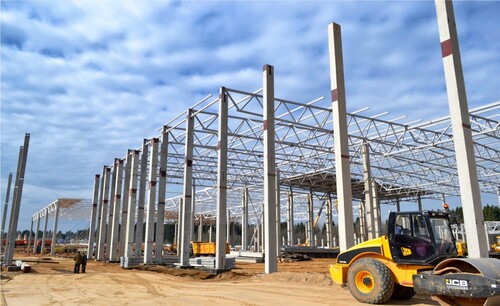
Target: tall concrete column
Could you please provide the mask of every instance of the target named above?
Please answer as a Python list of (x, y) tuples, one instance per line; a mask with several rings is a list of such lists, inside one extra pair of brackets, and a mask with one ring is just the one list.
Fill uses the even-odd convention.
[(247, 252), (248, 248), (248, 196), (249, 196), (247, 187), (245, 187), (243, 191), (242, 202), (242, 250)]
[(418, 211), (422, 211), (422, 205), (421, 196), (419, 193), (417, 196), (417, 201)]
[(217, 207), (216, 230), (216, 258), (215, 269), (222, 269), (226, 267), (226, 236), (228, 233), (225, 222), (226, 222), (227, 202), (227, 169), (228, 135), (228, 100), (224, 87), (220, 88), (219, 103), (219, 109), (218, 144), (217, 193)]
[(131, 160), (131, 168), (130, 181), (128, 185), (130, 189), (128, 193), (128, 197), (127, 220), (125, 238), (125, 245), (124, 256), (129, 257), (134, 257), (135, 253), (133, 247), (134, 249), (134, 237), (135, 218), (137, 199), (137, 195), (138, 177), (139, 175), (138, 170), (139, 156), (140, 150), (133, 150)]
[(109, 245), (106, 246), (107, 228), (107, 219), (108, 215), (107, 213), (108, 209), (109, 197), (109, 186), (111, 175), (111, 171), (110, 167), (106, 166), (104, 177), (104, 188), (102, 201), (101, 214), (101, 218), (99, 227), (98, 246), (99, 244), (98, 252), (96, 256), (96, 260), (105, 260), (105, 253), (109, 255)]
[(57, 235), (58, 222), (60, 209), (60, 203), (61, 202), (57, 201), (56, 206), (54, 213), (54, 219), (52, 237), (51, 246), (51, 250), (50, 254), (53, 255), (55, 254), (56, 234)]
[(34, 214), (31, 219), (30, 226), (30, 230), (27, 243), (27, 254), (29, 255), (30, 248), (31, 244), (33, 228), (34, 216)]
[(232, 246), (231, 243), (231, 212), (228, 208), (227, 212), (227, 216), (226, 227), (227, 227), (226, 231), (227, 235), (226, 240), (229, 244), (231, 246)]
[(461, 197), (466, 232), (469, 237), (477, 237), (477, 239), (468, 239), (469, 258), (480, 258), (489, 256), (489, 248), (484, 228), (484, 220), (477, 171), (469, 114), (467, 98), (463, 73), (453, 6), (452, 1), (435, 0), (446, 83), (455, 150)]
[(287, 205), (288, 218), (287, 227), (288, 245), (294, 245), (295, 243), (294, 230), (294, 211), (293, 192), (292, 188), (290, 185), (290, 190), (288, 193), (288, 200)]
[[(144, 264), (150, 264), (154, 262), (153, 249), (154, 244), (154, 240), (155, 220), (154, 221), (156, 198), (157, 186), (158, 152), (159, 139), (156, 138), (151, 139), (150, 150), (149, 185), (150, 184), (147, 197), (148, 197), (148, 205), (146, 223), (146, 236), (145, 241), (144, 260)], [(157, 228), (164, 225), (157, 224), (156, 226)], [(162, 244), (162, 243), (163, 242), (156, 242)]]
[(212, 235), (213, 227), (212, 223), (209, 227), (209, 242), (212, 242)]
[(119, 242), (119, 231), (120, 223), (119, 221), (121, 213), (121, 199), (123, 175), (123, 160), (116, 158), (114, 164), (114, 170), (113, 177), (115, 182), (114, 187), (114, 192), (111, 196), (114, 200), (113, 207), (109, 208), (113, 210), (113, 217), (111, 228), (111, 232), (110, 239), (108, 243), (110, 252), (109, 261), (112, 262), (118, 260)]
[(113, 165), (110, 169), (111, 170), (110, 177), (110, 190), (108, 206), (108, 219), (107, 217), (108, 222), (106, 228), (106, 252), (105, 257), (111, 260), (112, 236), (112, 232), (114, 217), (115, 198), (116, 190), (116, 185), (117, 167), (116, 162), (117, 164), (117, 159), (115, 158)]
[(381, 218), (380, 201), (379, 201), (377, 185), (376, 181), (372, 179), (372, 190), (373, 194), (374, 214), (374, 222), (376, 237), (380, 237), (382, 234), (382, 223)]
[(92, 207), (89, 227), (88, 248), (87, 250), (88, 258), (91, 259), (94, 257), (93, 253), (96, 234), (97, 209), (98, 203), (99, 197), (98, 199), (100, 180), (100, 175), (96, 174), (94, 178), (94, 182), (92, 202)]
[(193, 199), (192, 190), (192, 179), (194, 135), (194, 110), (192, 109), (187, 110), (186, 127), (185, 156), (184, 175), (183, 198), (182, 205), (182, 212), (180, 228), (181, 239), (179, 247), (180, 265), (184, 267), (189, 267), (189, 255), (190, 253), (189, 242), (192, 230), (191, 225), (192, 197)]
[(203, 214), (200, 213), (199, 216), (198, 235), (197, 240), (200, 241), (202, 241), (203, 223)]
[(276, 247), (277, 257), (281, 259), (281, 246), (282, 242), (281, 235), (281, 205), (280, 198), (281, 200), (280, 179), (280, 174), (279, 169), (276, 169), (276, 176), (275, 181), (276, 185), (275, 190), (276, 188)]
[(191, 208), (190, 227), (190, 236), (189, 240), (192, 241), (194, 240), (194, 226), (195, 218), (196, 198), (196, 187), (195, 180), (193, 177), (192, 188), (192, 204)]
[(128, 216), (128, 211), (130, 196), (132, 169), (134, 151), (129, 149), (127, 152), (125, 163), (125, 172), (123, 184), (123, 201), (121, 211), (121, 221), (119, 238), (120, 244), (120, 256), (127, 256), (127, 253), (125, 252), (127, 227), (129, 217)]
[[(364, 207), (366, 215), (365, 230), (367, 234), (367, 239), (372, 239), (376, 237), (374, 222), (374, 207), (373, 200), (372, 181), (371, 176), (370, 153), (370, 149), (368, 144), (365, 140), (362, 145), (363, 164), (364, 180), (364, 192), (365, 196)], [(365, 236), (362, 237), (366, 238)]]
[(101, 217), (103, 203), (104, 189), (104, 182), (106, 170), (107, 166), (104, 165), (102, 170), (102, 174), (100, 178), (99, 197), (97, 209), (96, 227), (95, 236), (95, 251), (94, 256), (96, 260), (98, 256), (100, 247), (101, 248), (105, 246), (99, 246), (100, 228), (101, 221), (102, 215)]
[(3, 239), (4, 233), (6, 220), (6, 216), (8, 212), (8, 205), (10, 197), (11, 184), (12, 180), (12, 173), (9, 173), (6, 191), (5, 201), (2, 218), (1, 228), (1, 232), (0, 239), (4, 240)]
[[(360, 241), (362, 242), (367, 240), (367, 228), (366, 221), (367, 221), (365, 209), (365, 204), (362, 200), (360, 203), (359, 201), (359, 215), (360, 235)], [(373, 238), (368, 238), (371, 239)]]
[(341, 26), (335, 23), (331, 23), (328, 27), (330, 67), (331, 89), (334, 130), (335, 152), (336, 180), (338, 203), (338, 214), (339, 244), (341, 253), (354, 245), (354, 235), (353, 216), (352, 199), (351, 180), (348, 141), (348, 137), (346, 111), (346, 100), (344, 78), (343, 60), (341, 34)]
[[(141, 151), (140, 170), (139, 183), (139, 187), (137, 211), (137, 222), (135, 236), (136, 249), (135, 250), (136, 254), (134, 255), (137, 257), (142, 257), (142, 248), (144, 232), (144, 211), (146, 196), (147, 167), (148, 153), (148, 139), (143, 139), (143, 143)], [(156, 193), (155, 197), (154, 201), (156, 201)], [(150, 239), (153, 239), (152, 235)], [(150, 247), (150, 253), (152, 250)], [(156, 182), (156, 177), (154, 179)], [(154, 226), (153, 230), (154, 233)], [(157, 160), (156, 163), (157, 166)], [(154, 208), (154, 202), (153, 205)]]
[(5, 252), (4, 263), (9, 264), (12, 262), (15, 245), (15, 235), (16, 237), (21, 202), (24, 182), (25, 178), (25, 172), (28, 152), (29, 146), (30, 134), (26, 132), (23, 145), (20, 149), (15, 184), (12, 204), (7, 237)]
[(399, 212), (401, 211), (400, 206), (400, 200), (398, 197), (396, 200), (396, 211)]
[(43, 211), (44, 217), (44, 223), (42, 235), (41, 251), (40, 254), (44, 255), (46, 241), (47, 227), (48, 223), (49, 213), (47, 209), (44, 209), (44, 213)]
[(326, 221), (326, 229), (327, 247), (329, 248), (333, 248), (333, 239), (332, 233), (333, 235), (332, 226), (332, 212), (333, 214), (332, 205), (332, 201), (331, 194), (328, 194), (327, 202)]
[(37, 214), (36, 212), (36, 229), (34, 237), (33, 252), (35, 255), (37, 252), (37, 245), (39, 232), (40, 226), (40, 220), (41, 216), (39, 211)]
[(264, 213), (265, 243), (265, 274), (277, 272), (276, 235), (277, 237), (276, 228), (276, 174), (275, 151), (274, 92), (274, 67), (270, 65), (264, 65), (263, 70), (263, 136), (264, 162)]
[(163, 256), (164, 230), (164, 218), (165, 206), (166, 190), (167, 168), (168, 146), (168, 139), (169, 129), (167, 126), (163, 126), (162, 138), (160, 148), (160, 155), (159, 159), (160, 165), (159, 179), (158, 190), (158, 199), (156, 221), (156, 237), (155, 262), (160, 263)]
[(315, 246), (314, 227), (314, 202), (312, 190), (309, 191), (307, 203), (308, 220), (307, 235), (306, 239), (309, 243), (309, 246)]

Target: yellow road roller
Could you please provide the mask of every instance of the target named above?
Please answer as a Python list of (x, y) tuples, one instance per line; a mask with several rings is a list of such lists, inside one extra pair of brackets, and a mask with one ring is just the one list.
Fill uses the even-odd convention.
[(354, 297), (360, 302), (374, 304), (383, 304), (392, 299), (401, 300), (410, 299), (416, 292), (428, 294), (442, 305), (500, 305), (500, 260), (491, 258), (471, 259), (458, 256), (455, 238), (452, 234), (448, 213), (440, 211), (421, 211), (417, 212), (393, 212), (389, 214), (387, 235), (361, 243), (339, 254), (335, 264), (329, 267), (331, 276), (335, 283), (347, 286)]

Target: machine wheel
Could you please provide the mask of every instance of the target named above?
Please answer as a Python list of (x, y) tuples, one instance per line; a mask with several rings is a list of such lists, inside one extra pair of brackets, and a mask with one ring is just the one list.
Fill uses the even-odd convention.
[(391, 299), (400, 300), (407, 300), (411, 298), (416, 294), (412, 287), (406, 287), (401, 285), (397, 283), (394, 283), (394, 290)]
[(347, 277), (348, 286), (351, 293), (357, 300), (364, 303), (377, 304), (382, 304), (388, 301), (391, 297), (394, 290), (394, 282), (388, 268), (379, 260), (372, 258), (363, 258), (356, 261), (349, 269)]

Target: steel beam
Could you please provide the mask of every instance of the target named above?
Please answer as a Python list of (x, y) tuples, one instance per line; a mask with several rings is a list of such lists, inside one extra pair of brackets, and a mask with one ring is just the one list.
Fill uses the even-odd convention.
[(344, 79), (343, 56), (342, 52), (341, 29), (340, 25), (331, 22), (328, 27), (331, 87), (331, 91), (334, 131), (335, 153), (336, 180), (338, 203), (338, 217), (339, 241), (340, 251), (344, 251), (354, 245), (354, 235), (353, 216), (352, 197), (348, 139), (346, 112), (346, 100)]
[(94, 178), (93, 196), (92, 201), (92, 207), (89, 228), (88, 247), (87, 251), (88, 259), (94, 258), (94, 245), (96, 234), (96, 224), (98, 200), (99, 200), (98, 196), (99, 192), (100, 180), (100, 175), (96, 174)]
[(51, 250), (50, 254), (55, 256), (56, 234), (57, 236), (58, 223), (60, 211), (60, 203), (61, 202), (57, 201), (54, 213), (54, 219), (52, 237), (51, 246)]
[(275, 150), (275, 123), (274, 100), (274, 67), (270, 65), (264, 65), (263, 70), (263, 138), (264, 160), (264, 209), (265, 247), (265, 274), (277, 272), (276, 234), (276, 173)]
[[(471, 128), (467, 98), (460, 53), (459, 44), (452, 1), (435, 0), (438, 23), (447, 91), (453, 135), (462, 204), (464, 215), (464, 222), (468, 237), (469, 258), (480, 258), (489, 256), (489, 248), (484, 228), (484, 221), (478, 177)], [(472, 240), (470, 237), (478, 237)]]
[[(144, 232), (144, 211), (146, 196), (147, 167), (148, 153), (148, 139), (143, 139), (143, 144), (141, 150), (140, 170), (139, 183), (138, 203), (137, 208), (137, 222), (135, 235), (136, 251), (135, 257), (142, 257), (142, 248)], [(150, 255), (149, 260), (152, 260), (152, 244), (149, 250), (151, 254)], [(156, 199), (156, 194), (155, 192), (153, 203), (153, 210), (155, 205)], [(150, 237), (151, 241), (154, 239), (153, 234)], [(154, 222), (150, 225), (153, 226), (153, 232), (154, 234)], [(156, 184), (156, 175), (153, 180), (154, 180)], [(157, 151), (156, 152), (156, 156), (158, 156)], [(156, 161), (156, 167), (157, 165), (157, 159)], [(155, 170), (155, 174), (158, 172)]]
[(228, 155), (228, 100), (224, 87), (220, 88), (219, 103), (219, 110), (218, 141), (217, 190), (217, 207), (216, 230), (216, 258), (215, 269), (222, 269), (226, 267), (226, 245), (228, 231), (226, 227), (227, 197), (227, 179)]
[(133, 150), (131, 160), (131, 168), (130, 181), (128, 185), (130, 189), (128, 193), (129, 197), (128, 201), (127, 216), (127, 224), (125, 238), (125, 245), (124, 256), (131, 258), (135, 256), (134, 247), (134, 234), (136, 207), (137, 199), (138, 171), (139, 153), (141, 152), (138, 150)]
[(122, 159), (116, 158), (114, 164), (114, 174), (113, 176), (115, 181), (114, 194), (111, 195), (114, 200), (114, 207), (109, 209), (113, 209), (113, 219), (111, 229), (111, 235), (109, 243), (110, 254), (109, 259), (110, 261), (114, 261), (118, 260), (118, 251), (120, 250), (119, 241), (119, 229), (120, 225), (121, 205), (121, 197), (123, 185), (123, 165), (124, 161)]
[(192, 180), (193, 158), (194, 126), (194, 120), (193, 109), (189, 109), (187, 112), (186, 123), (185, 159), (184, 170), (183, 204), (182, 217), (180, 227), (181, 239), (179, 247), (180, 255), (180, 265), (184, 267), (189, 267), (189, 262), (190, 248), (189, 246), (192, 228), (191, 229), (191, 224), (192, 199), (195, 195), (192, 195)]
[[(146, 220), (146, 233), (144, 255), (144, 264), (150, 264), (154, 262), (153, 249), (154, 244), (155, 220), (154, 221), (156, 199), (157, 185), (158, 159), (158, 151), (159, 139), (154, 137), (151, 141), (149, 148), (150, 148), (149, 180), (148, 199), (148, 204)], [(156, 224), (157, 228), (164, 225), (162, 224)], [(163, 243), (158, 241), (155, 243)]]
[(162, 258), (163, 254), (164, 232), (164, 220), (165, 204), (166, 192), (167, 170), (168, 146), (169, 137), (168, 126), (163, 126), (162, 138), (160, 148), (160, 155), (159, 159), (160, 165), (159, 181), (158, 190), (158, 199), (156, 221), (156, 238), (155, 261), (160, 262)]
[(96, 256), (96, 260), (105, 260), (105, 253), (109, 254), (109, 244), (106, 249), (107, 225), (107, 221), (108, 214), (107, 214), (109, 199), (109, 186), (111, 175), (111, 169), (109, 166), (105, 166), (104, 177), (104, 183), (103, 181), (104, 186), (103, 191), (101, 213), (101, 218), (99, 228), (98, 244), (99, 246), (98, 251)]

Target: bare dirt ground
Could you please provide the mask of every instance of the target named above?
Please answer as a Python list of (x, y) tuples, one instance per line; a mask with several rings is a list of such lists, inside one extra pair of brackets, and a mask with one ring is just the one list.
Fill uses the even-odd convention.
[[(18, 256), (14, 258), (29, 261), (33, 271), (29, 273), (2, 271), (1, 286), (1, 305), (15, 306), (36, 305), (192, 305), (352, 305), (366, 305), (357, 302), (351, 295), (348, 289), (332, 283), (328, 273), (328, 266), (334, 259), (315, 259), (308, 261), (278, 264), (278, 273), (264, 274), (264, 264), (237, 263), (236, 268), (229, 272), (215, 276), (199, 270), (189, 270), (159, 266), (151, 266), (130, 270), (120, 268), (118, 264), (88, 261), (86, 274), (73, 274), (73, 259), (58, 257), (24, 257)], [(390, 305), (438, 305), (428, 296), (417, 296), (407, 301), (391, 301)]]

